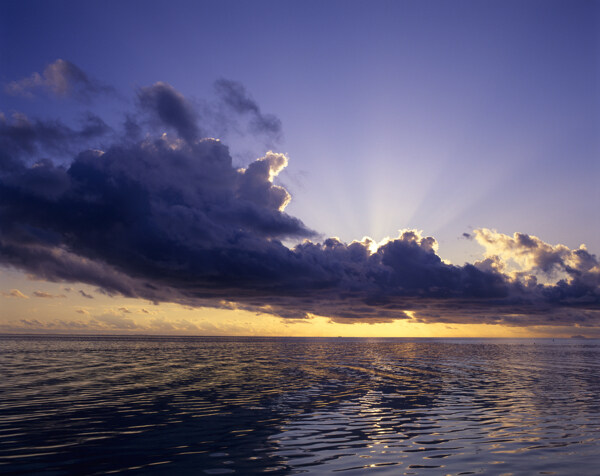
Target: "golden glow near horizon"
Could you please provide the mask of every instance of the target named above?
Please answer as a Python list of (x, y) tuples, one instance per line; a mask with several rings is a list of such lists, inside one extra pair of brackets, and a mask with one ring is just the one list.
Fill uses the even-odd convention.
[(2, 271), (0, 285), (0, 333), (142, 334), (164, 335), (217, 336), (372, 337), (567, 337), (579, 333), (580, 329), (560, 327), (515, 327), (481, 324), (471, 324), (421, 323), (409, 320), (397, 320), (392, 322), (371, 324), (364, 322), (347, 324), (330, 321), (327, 317), (313, 317), (309, 319), (286, 319), (271, 315), (232, 309), (194, 308), (171, 303), (154, 304), (144, 300), (106, 296), (90, 286), (75, 284), (53, 283), (31, 280), (16, 271)]

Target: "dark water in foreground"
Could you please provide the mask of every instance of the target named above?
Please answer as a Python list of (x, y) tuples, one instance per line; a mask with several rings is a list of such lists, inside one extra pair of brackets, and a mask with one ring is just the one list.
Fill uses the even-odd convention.
[(600, 341), (574, 340), (450, 340), (350, 339), (58, 337), (4, 337), (0, 337), (0, 473), (74, 474), (147, 473), (216, 475), (221, 474), (401, 474), (600, 474)]

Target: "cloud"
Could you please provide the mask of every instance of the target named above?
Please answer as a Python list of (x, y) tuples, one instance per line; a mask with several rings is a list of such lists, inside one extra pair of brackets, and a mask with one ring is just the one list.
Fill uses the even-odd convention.
[(87, 293), (82, 290), (79, 290), (79, 294), (84, 297), (88, 299), (94, 299), (94, 296)]
[(5, 93), (12, 95), (20, 95), (28, 97), (33, 97), (33, 92), (40, 90), (52, 94), (58, 97), (66, 97), (71, 96), (79, 99), (88, 100), (95, 95), (112, 93), (114, 89), (88, 76), (85, 72), (71, 62), (61, 59), (59, 59), (54, 62), (46, 66), (42, 73), (35, 72), (30, 76), (26, 78), (8, 83), (5, 87)]
[(277, 141), (281, 139), (282, 133), (282, 125), (280, 120), (275, 116), (271, 114), (264, 114), (258, 105), (250, 96), (242, 84), (235, 81), (224, 79), (220, 79), (215, 82), (215, 89), (218, 95), (225, 104), (232, 110), (238, 114), (250, 117), (250, 126), (251, 132), (268, 135)]
[(99, 327), (104, 327), (108, 328), (112, 330), (137, 330), (140, 326), (137, 325), (133, 319), (124, 316), (116, 313), (104, 313), (106, 314), (97, 315), (93, 316), (92, 324), (99, 324)]
[(588, 252), (584, 244), (577, 249), (572, 250), (563, 245), (551, 245), (542, 241), (540, 238), (523, 233), (514, 233), (513, 237), (488, 229), (475, 230), (475, 238), (486, 250), (486, 256), (497, 256), (506, 262), (514, 262), (522, 272), (532, 273), (537, 272), (551, 277), (562, 274), (573, 277), (585, 278), (593, 285), (600, 284), (599, 263), (596, 257)]
[[(140, 110), (171, 130), (168, 134), (118, 134), (99, 151), (74, 138), (67, 145), (80, 150), (69, 164), (57, 165), (51, 156), (30, 165), (11, 146), (0, 150), (13, 166), (0, 170), (0, 262), (49, 281), (79, 282), (89, 284), (108, 294), (147, 299), (152, 302), (176, 302), (185, 306), (241, 309), (299, 320), (322, 315), (338, 322), (388, 322), (399, 319), (421, 322), (506, 324), (515, 326), (560, 325), (600, 326), (600, 276), (597, 258), (584, 247), (573, 250), (521, 233), (510, 236), (484, 229), (473, 231), (474, 238), (487, 249), (483, 260), (459, 267), (444, 262), (437, 253), (437, 241), (414, 230), (401, 230), (398, 236), (377, 245), (370, 239), (345, 243), (335, 238), (313, 243), (316, 233), (285, 211), (291, 195), (276, 182), (278, 174), (288, 165), (288, 156), (270, 151), (243, 169), (234, 167), (229, 149), (217, 139), (202, 138), (193, 105), (166, 82), (138, 90)], [(222, 93), (238, 112), (258, 117), (262, 113), (243, 90), (225, 81)], [(118, 317), (95, 317), (98, 326), (133, 329), (133, 323), (120, 313)], [(145, 123), (133, 112), (128, 117), (143, 129)], [(283, 245), (283, 240), (299, 242), (294, 248)]]
[(35, 297), (42, 298), (52, 299), (57, 298), (65, 298), (67, 297), (63, 294), (57, 295), (42, 291), (34, 291), (33, 294)]
[(141, 107), (148, 112), (163, 124), (175, 130), (180, 137), (186, 141), (191, 142), (198, 138), (200, 134), (196, 121), (197, 115), (193, 108), (183, 96), (170, 85), (162, 82), (158, 82), (152, 86), (141, 88), (138, 93), (138, 100)]
[(60, 333), (64, 332), (75, 333), (95, 332), (112, 334), (116, 332), (123, 333), (137, 333), (141, 332), (155, 334), (186, 334), (190, 333), (205, 334), (207, 329), (213, 333), (218, 333), (218, 328), (211, 329), (211, 323), (203, 323), (199, 325), (184, 319), (169, 320), (163, 317), (157, 317), (150, 319), (146, 318), (143, 322), (139, 322), (116, 311), (112, 310), (98, 314), (92, 315), (86, 310), (78, 309), (77, 313), (85, 316), (84, 320), (73, 320), (55, 319), (41, 321), (37, 319), (21, 319), (0, 324), (0, 331), (7, 332), (49, 332)]
[(37, 119), (31, 120), (22, 113), (14, 113), (10, 120), (0, 113), (0, 171), (16, 171), (24, 165), (23, 161), (32, 157), (44, 162), (44, 156), (68, 156), (76, 153), (83, 147), (89, 146), (90, 141), (93, 141), (106, 135), (110, 130), (109, 126), (99, 117), (91, 113), (86, 113), (80, 122), (80, 129), (74, 129), (66, 125), (59, 120), (43, 120)]
[(283, 154), (277, 154), (272, 152), (268, 152), (265, 157), (259, 159), (251, 163), (248, 168), (244, 170), (240, 177), (238, 192), (238, 197), (249, 201), (260, 207), (283, 211), (291, 199), (290, 195), (283, 187), (277, 186), (272, 184), (273, 180), (288, 164), (288, 158)]
[(26, 295), (19, 290), (17, 289), (12, 289), (8, 292), (1, 292), (2, 296), (7, 297), (13, 297), (23, 299), (29, 299), (29, 296)]

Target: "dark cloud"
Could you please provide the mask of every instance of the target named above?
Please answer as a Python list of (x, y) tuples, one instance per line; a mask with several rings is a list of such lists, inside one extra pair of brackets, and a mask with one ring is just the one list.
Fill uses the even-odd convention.
[(0, 170), (15, 171), (23, 167), (23, 160), (33, 157), (56, 156), (67, 156), (75, 153), (82, 147), (89, 147), (90, 142), (107, 134), (110, 130), (109, 126), (99, 117), (88, 112), (81, 121), (79, 129), (74, 129), (57, 120), (49, 121), (37, 119), (31, 120), (23, 114), (14, 113), (9, 120), (0, 112)]
[(80, 290), (79, 293), (82, 296), (89, 299), (94, 299), (94, 296), (85, 292), (82, 290)]
[[(520, 233), (510, 237), (488, 230), (475, 230), (474, 238), (486, 247), (487, 255), (479, 262), (457, 266), (446, 263), (438, 256), (436, 240), (408, 229), (376, 248), (371, 240), (346, 243), (332, 237), (318, 244), (307, 240), (290, 249), (281, 240), (311, 238), (316, 234), (284, 211), (291, 195), (274, 181), (287, 162), (286, 155), (269, 152), (243, 169), (234, 168), (228, 147), (216, 139), (201, 139), (193, 106), (168, 84), (158, 83), (137, 93), (141, 108), (179, 136), (142, 134), (141, 118), (130, 115), (123, 131), (100, 151), (85, 147), (82, 130), (64, 142), (81, 149), (69, 164), (58, 165), (49, 157), (28, 166), (20, 149), (12, 141), (3, 142), (1, 153), (11, 165), (0, 170), (0, 262), (46, 280), (88, 283), (106, 294), (143, 298), (155, 303), (167, 301), (195, 307), (204, 306), (241, 309), (299, 320), (318, 314), (340, 322), (389, 322), (396, 319), (409, 319), (420, 322), (514, 324), (600, 326), (600, 269), (597, 258), (582, 247), (576, 250), (549, 245), (535, 237)], [(224, 96), (238, 112), (261, 116), (260, 110), (235, 83), (220, 83)], [(128, 329), (132, 321), (122, 313), (96, 318), (95, 325), (106, 328)], [(41, 139), (36, 139), (26, 153), (36, 156)], [(139, 130), (132, 138), (126, 130)]]
[(168, 84), (162, 82), (158, 82), (152, 86), (143, 88), (138, 92), (138, 99), (141, 107), (153, 115), (163, 124), (175, 130), (179, 136), (186, 141), (191, 142), (198, 138), (200, 133), (196, 123), (197, 116), (193, 108), (181, 94)]
[(20, 95), (32, 97), (34, 92), (41, 90), (55, 95), (59, 97), (64, 97), (71, 96), (79, 99), (88, 100), (93, 96), (99, 94), (106, 94), (113, 93), (114, 89), (90, 77), (78, 67), (72, 63), (63, 59), (59, 59), (48, 65), (41, 74), (36, 72), (26, 78), (11, 82), (5, 86), (5, 93), (13, 95)]
[(224, 103), (236, 113), (250, 117), (250, 128), (253, 133), (259, 133), (268, 135), (277, 141), (281, 139), (282, 133), (282, 125), (280, 120), (275, 116), (271, 114), (264, 114), (256, 102), (251, 98), (249, 94), (241, 83), (234, 81), (225, 79), (221, 79), (215, 82), (215, 88), (219, 96)]

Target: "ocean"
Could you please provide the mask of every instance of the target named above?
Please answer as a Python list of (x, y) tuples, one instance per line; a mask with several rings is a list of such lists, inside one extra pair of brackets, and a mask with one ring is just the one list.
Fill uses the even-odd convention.
[(225, 474), (456, 475), (479, 474), (508, 475), (600, 475), (600, 340), (568, 339), (401, 339), (162, 337), (0, 336), (0, 474), (137, 474), (216, 475)]

